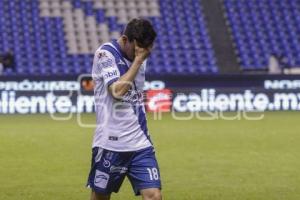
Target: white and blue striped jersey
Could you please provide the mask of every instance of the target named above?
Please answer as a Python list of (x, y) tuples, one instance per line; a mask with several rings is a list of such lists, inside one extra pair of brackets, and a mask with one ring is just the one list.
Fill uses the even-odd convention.
[(95, 85), (94, 89), (97, 124), (93, 141), (93, 147), (101, 147), (108, 150), (125, 152), (126, 151), (135, 151), (152, 146), (148, 132), (144, 105), (143, 100), (143, 90), (145, 79), (145, 74), (146, 62), (143, 63), (135, 79), (132, 87), (124, 96), (121, 101), (116, 99), (108, 92), (108, 87), (122, 76), (130, 67), (132, 63), (121, 52), (120, 47), (116, 40), (109, 43), (106, 43), (99, 47), (95, 54), (93, 65), (92, 75)]

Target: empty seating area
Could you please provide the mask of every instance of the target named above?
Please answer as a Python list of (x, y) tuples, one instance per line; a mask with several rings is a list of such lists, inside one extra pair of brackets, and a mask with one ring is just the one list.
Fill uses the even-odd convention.
[(199, 0), (160, 0), (160, 6), (161, 18), (151, 18), (155, 27), (158, 32), (157, 44), (156, 49), (153, 53), (150, 60), (150, 66), (153, 65), (149, 72), (156, 73), (162, 72), (170, 74), (194, 74), (217, 73), (218, 69), (216, 65), (216, 61), (210, 40), (208, 34), (204, 17), (202, 13), (202, 8)]
[(93, 53), (101, 43), (109, 41), (119, 36), (127, 21), (135, 17), (146, 17), (152, 21), (158, 33), (158, 37), (155, 49), (150, 58), (148, 70), (150, 74), (192, 74), (217, 73), (218, 69), (202, 11), (200, 0), (73, 0), (0, 0), (0, 53), (11, 52), (15, 55), (15, 71), (8, 69), (3, 74), (10, 75), (76, 75), (82, 73), (90, 73), (92, 64)]
[(40, 11), (40, 2), (36, 0), (0, 0), (0, 14), (1, 18), (0, 29), (0, 52), (5, 52), (9, 51), (13, 52), (15, 59), (16, 71), (14, 72), (8, 69), (5, 73), (8, 74), (33, 74), (37, 75), (64, 74), (75, 74), (90, 71), (84, 66), (91, 65), (91, 55), (87, 54), (78, 54), (74, 55), (70, 54), (65, 38), (64, 25), (63, 19), (59, 17), (42, 17)]
[(264, 69), (268, 64), (269, 57), (272, 55), (285, 58), (286, 62), (286, 67), (300, 67), (300, 0), (224, 0), (224, 4), (227, 18), (231, 31), (237, 53), (240, 60), (240, 64), (243, 69)]

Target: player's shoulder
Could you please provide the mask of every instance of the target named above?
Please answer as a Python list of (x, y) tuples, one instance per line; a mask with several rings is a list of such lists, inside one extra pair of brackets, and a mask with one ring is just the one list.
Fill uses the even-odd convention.
[(109, 43), (106, 43), (104, 44), (97, 49), (95, 55), (97, 58), (98, 59), (113, 59), (114, 57), (113, 53), (107, 49), (103, 48), (104, 45)]
[(105, 65), (111, 66), (115, 64), (116, 60), (116, 59), (113, 53), (106, 49), (103, 49), (102, 46), (104, 45), (101, 46), (97, 49), (95, 54), (96, 60), (97, 65), (101, 65), (102, 66), (105, 62)]

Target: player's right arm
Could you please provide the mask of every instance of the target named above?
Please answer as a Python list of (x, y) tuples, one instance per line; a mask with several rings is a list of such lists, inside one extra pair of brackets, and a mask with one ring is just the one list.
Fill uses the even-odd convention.
[(133, 82), (142, 64), (149, 55), (151, 51), (151, 47), (146, 49), (147, 48), (141, 48), (136, 45), (135, 46), (135, 58), (133, 62), (128, 71), (119, 78), (116, 82), (112, 83), (109, 87), (109, 91), (113, 97), (117, 99), (121, 99), (133, 85)]

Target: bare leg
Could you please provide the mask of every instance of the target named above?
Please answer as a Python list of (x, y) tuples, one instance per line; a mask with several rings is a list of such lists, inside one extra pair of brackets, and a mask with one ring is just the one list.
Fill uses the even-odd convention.
[(104, 195), (96, 193), (93, 191), (91, 193), (91, 200), (110, 200), (110, 195)]
[(144, 189), (140, 191), (142, 195), (143, 199), (144, 200), (162, 200), (161, 190), (157, 188), (150, 188), (148, 189)]

